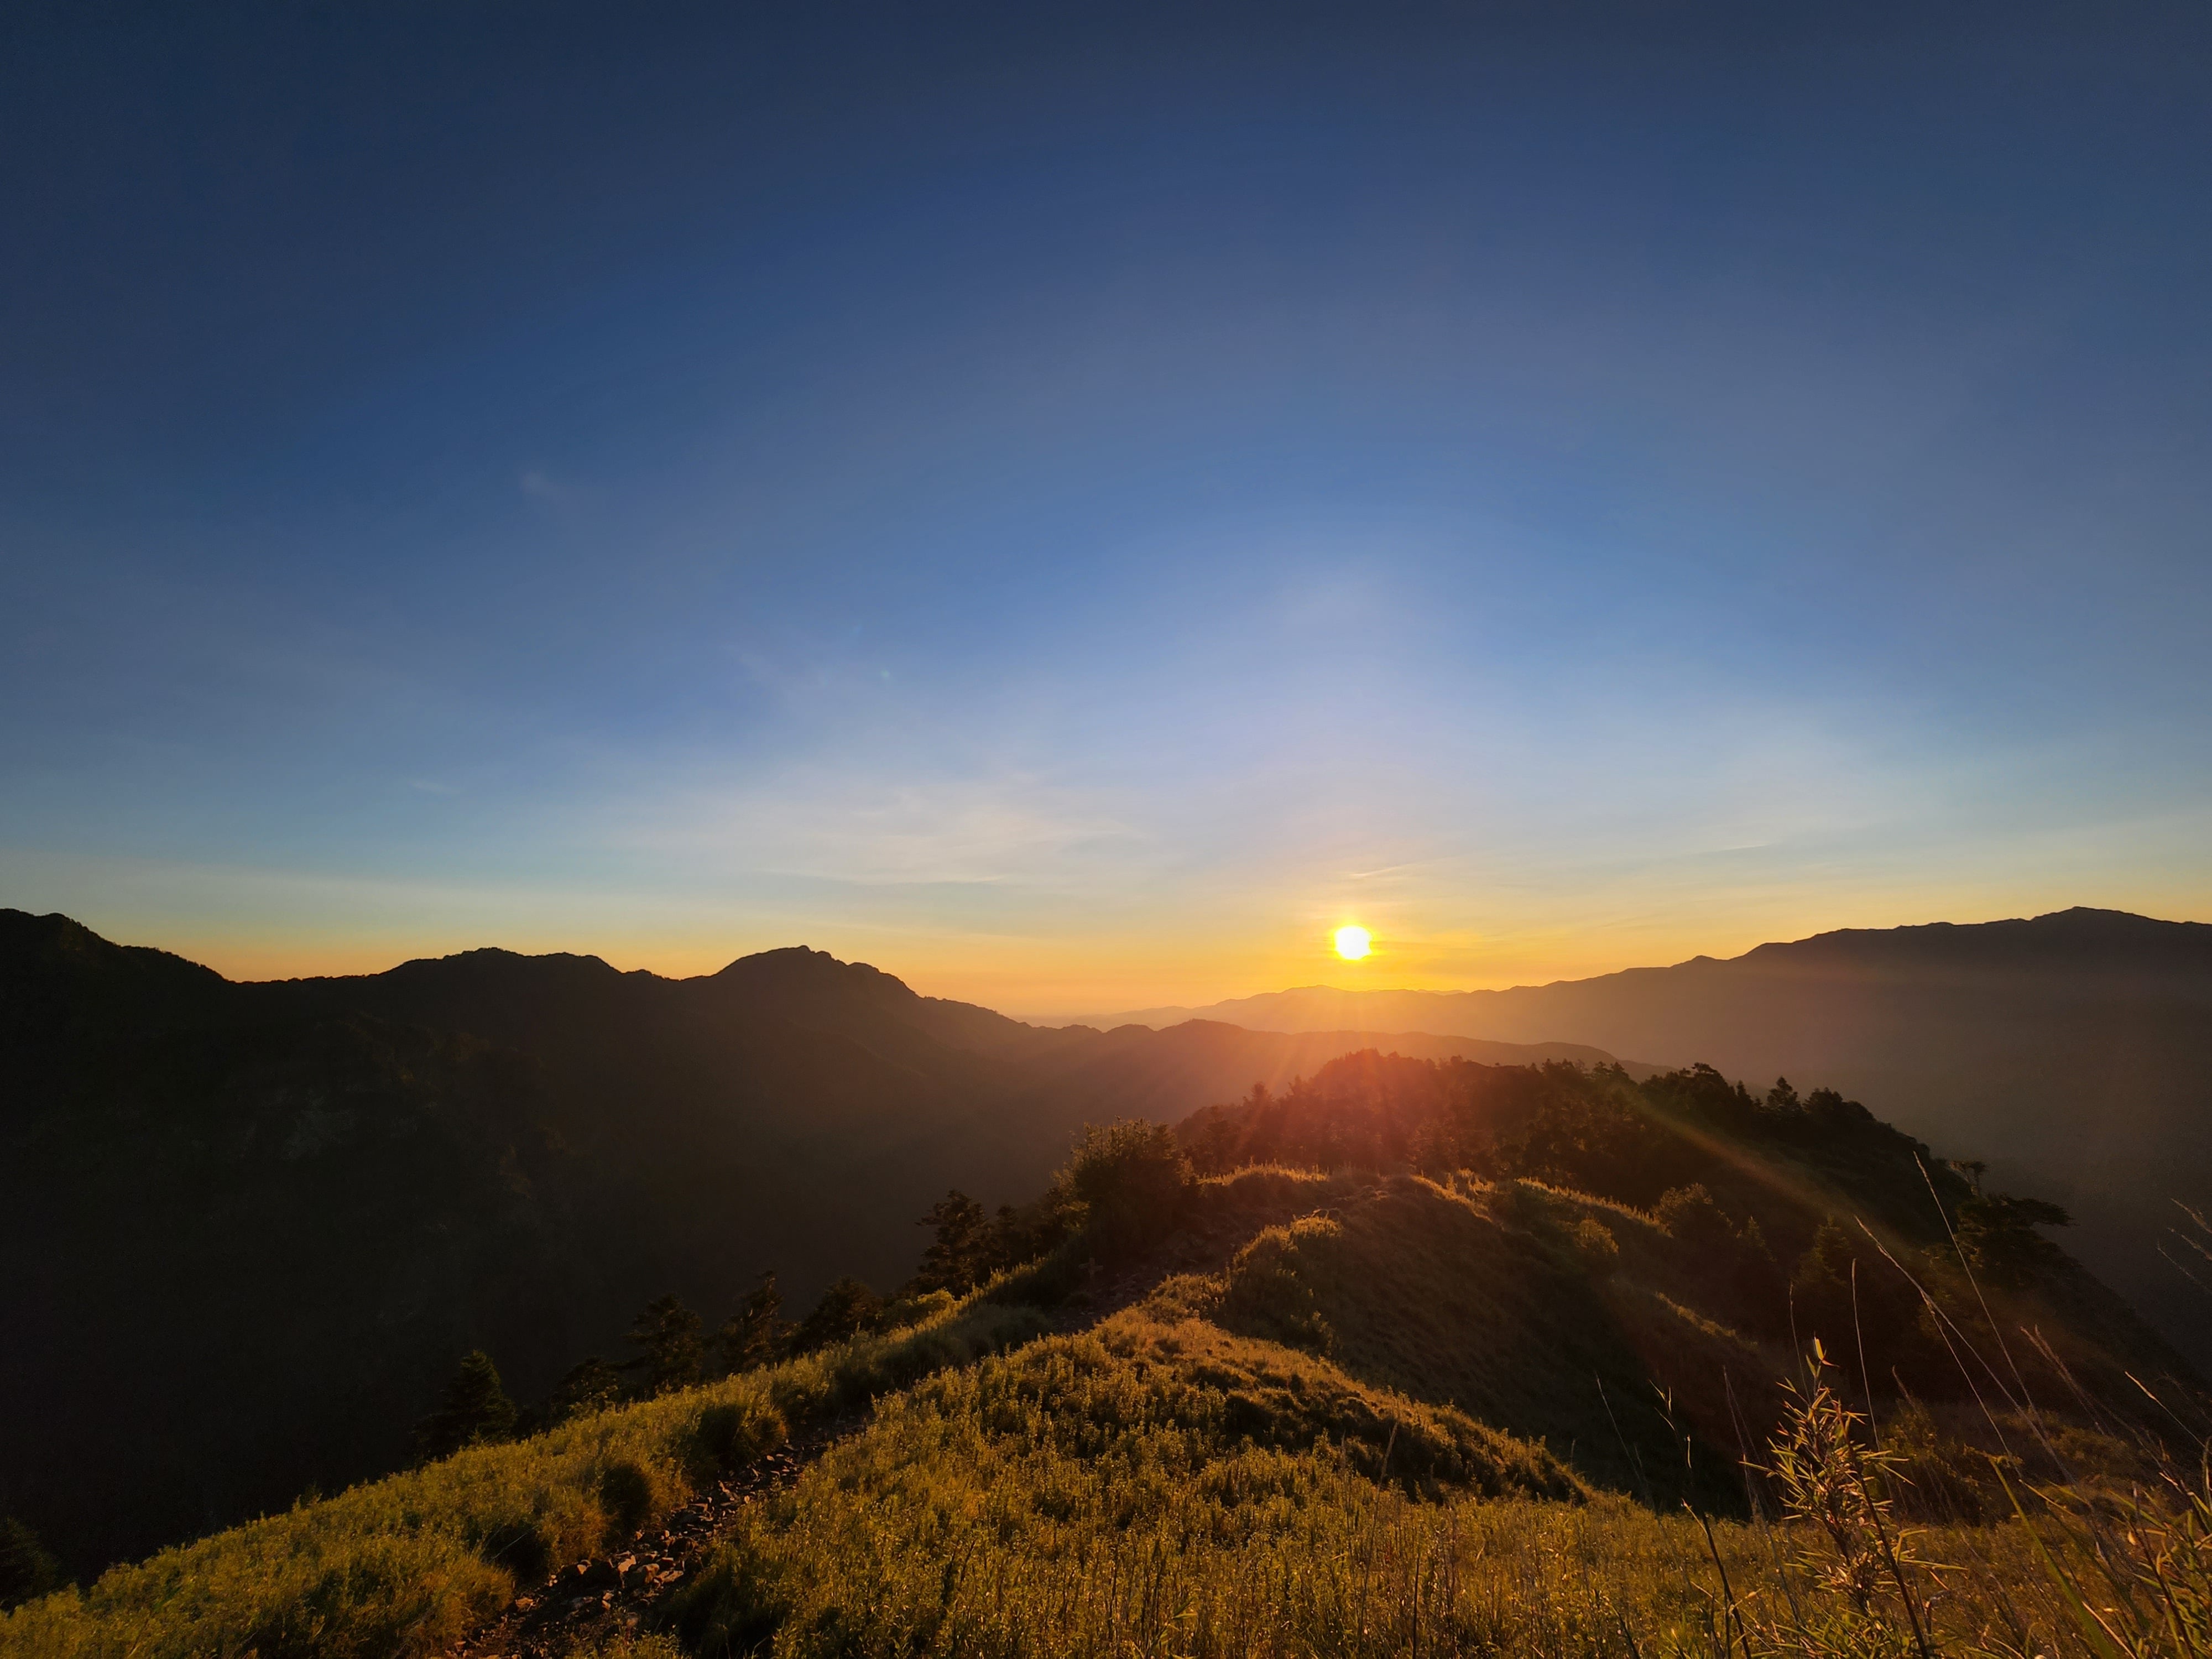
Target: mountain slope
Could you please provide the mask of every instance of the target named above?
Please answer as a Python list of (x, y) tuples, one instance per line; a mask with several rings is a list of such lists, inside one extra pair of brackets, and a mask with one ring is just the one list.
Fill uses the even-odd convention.
[[(1053, 1197), (1074, 1229), (1051, 1253), (836, 1346), (571, 1419), (520, 1443), (492, 1443), (179, 1549), (0, 1617), (0, 1654), (335, 1654), (342, 1656), (864, 1653), (1719, 1651), (1724, 1627), (1758, 1653), (1977, 1651), (1993, 1629), (2019, 1633), (2008, 1651), (2064, 1652), (2071, 1603), (2011, 1518), (2020, 1482), (2118, 1505), (2147, 1479), (2194, 1497), (2201, 1389), (2162, 1345), (2000, 1198), (1832, 1091), (1754, 1097), (1705, 1069), (1632, 1080), (1617, 1070), (1441, 1064), (1359, 1054), (1291, 1090), (1207, 1109), (1173, 1133), (1137, 1125), (1086, 1137)], [(1835, 1484), (1812, 1505), (1773, 1468), (1776, 1434), (1866, 1445), (1831, 1389), (1884, 1423), (1883, 1482), (1920, 1558), (1954, 1565), (1894, 1579), (1932, 1635), (1909, 1644), (1890, 1599), (1846, 1572), (1874, 1528)], [(2196, 1606), (2203, 1564), (2165, 1546), (2172, 1523), (2082, 1537), (2051, 1495), (2036, 1547), (2086, 1564), (2163, 1557), (2129, 1583), (2156, 1639), (2166, 1605)], [(1815, 1337), (1858, 1353), (1801, 1413), (1784, 1382)], [(1390, 1149), (1417, 1150), (1437, 1179), (1359, 1167)], [(1251, 1153), (1295, 1159), (1199, 1176), (1191, 1166)]]
[(2025, 921), (1838, 932), (1746, 953), (1538, 987), (1468, 993), (1287, 991), (1194, 1010), (1155, 1010), (1146, 1020), (1201, 1017), (1281, 1031), (1380, 1026), (1522, 1042), (1572, 1040), (1674, 1066), (1704, 1060), (1737, 1078), (1814, 1077), (1870, 1102), (1905, 1130), (1944, 1146), (1972, 1146), (2000, 1183), (2045, 1194), (2076, 1212), (2075, 1252), (2205, 1364), (2212, 1354), (2192, 1289), (2160, 1254), (2182, 1203), (2212, 1211), (2212, 925), (2161, 921), (2108, 911), (2075, 909)]
[[(478, 951), (358, 977), (239, 985), (165, 952), (114, 945), (65, 918), (0, 910), (0, 1257), (23, 1267), (0, 1279), (0, 1325), (12, 1338), (1, 1395), (0, 1514), (25, 1513), (79, 1571), (395, 1467), (459, 1353), (486, 1347), (523, 1398), (543, 1397), (567, 1367), (593, 1350), (619, 1359), (629, 1317), (667, 1290), (718, 1322), (769, 1267), (799, 1307), (843, 1273), (888, 1287), (911, 1273), (921, 1237), (914, 1222), (954, 1184), (991, 1203), (1037, 1191), (1085, 1119), (1181, 1115), (1389, 1040), (1358, 1033), (1271, 1037), (1220, 1025), (1166, 1032), (1038, 1030), (977, 1007), (921, 997), (890, 975), (805, 950), (772, 951), (686, 981), (617, 970), (597, 958)], [(1468, 1039), (1415, 1039), (1408, 1052), (1513, 1060), (1554, 1054)]]

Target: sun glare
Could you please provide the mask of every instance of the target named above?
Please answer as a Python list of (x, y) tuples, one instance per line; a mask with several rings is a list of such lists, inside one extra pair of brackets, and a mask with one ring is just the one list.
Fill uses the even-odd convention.
[(1346, 960), (1358, 961), (1365, 957), (1370, 953), (1371, 941), (1369, 930), (1358, 926), (1346, 926), (1336, 930), (1334, 937), (1335, 948), (1339, 955)]

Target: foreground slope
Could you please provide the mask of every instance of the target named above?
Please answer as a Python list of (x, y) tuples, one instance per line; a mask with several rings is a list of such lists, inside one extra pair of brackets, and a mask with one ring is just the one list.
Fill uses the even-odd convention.
[[(410, 1431), (462, 1352), (489, 1349), (525, 1398), (539, 1398), (584, 1354), (617, 1352), (632, 1314), (670, 1290), (719, 1322), (769, 1267), (801, 1305), (840, 1273), (889, 1284), (908, 1271), (919, 1216), (955, 1183), (991, 1202), (1036, 1190), (1083, 1121), (1137, 1111), (1170, 1118), (1264, 1080), (1279, 1085), (1372, 1037), (1262, 1036), (1215, 1024), (1167, 1032), (1039, 1030), (977, 1007), (921, 997), (890, 975), (805, 950), (772, 951), (687, 981), (619, 971), (594, 957), (475, 951), (362, 977), (239, 985), (166, 952), (115, 945), (64, 918), (0, 910), (0, 1258), (24, 1267), (0, 1279), (9, 1358), (1, 1374), (0, 1513), (27, 1516), (77, 1571), (398, 1466), (410, 1453)], [(1530, 1058), (1512, 1047), (1454, 1038), (1413, 1045), (1419, 1051)]]
[[(1990, 1195), (1840, 1097), (1753, 1100), (1705, 1073), (1636, 1081), (1618, 1072), (1431, 1065), (1370, 1054), (1337, 1062), (1304, 1086), (1198, 1115), (1176, 1139), (1140, 1125), (1088, 1137), (1042, 1203), (1077, 1230), (1046, 1254), (835, 1349), (581, 1418), (522, 1443), (489, 1446), (162, 1555), (0, 1621), (0, 1653), (38, 1659), (197, 1654), (638, 1653), (945, 1654), (1404, 1652), (1909, 1652), (1908, 1615), (1951, 1650), (2076, 1651), (2071, 1607), (2002, 1504), (2003, 1480), (2071, 1480), (2117, 1502), (2197, 1401), (2159, 1341)], [(1970, 1565), (1901, 1571), (1897, 1594), (1840, 1586), (1819, 1528), (1742, 1526), (1729, 1517), (1790, 1503), (1788, 1485), (1748, 1468), (1806, 1421), (1778, 1385), (1796, 1348), (1758, 1267), (1779, 1261), (1818, 1324), (1844, 1217), (1868, 1223), (1854, 1318), (1879, 1356), (1863, 1376), (1929, 1559)], [(844, 1426), (793, 1486), (744, 1497), (747, 1471), (783, 1439)], [(1923, 1316), (1996, 1370), (1923, 1372)], [(1438, 1177), (1362, 1169), (1311, 1149), (1389, 1150), (1403, 1141)], [(1622, 1190), (1695, 1175), (1650, 1207), (1512, 1172), (1519, 1168)], [(2101, 1569), (2063, 1524), (2054, 1488), (2043, 1543), (2077, 1574)], [(1307, 1160), (1195, 1177), (1189, 1167), (1267, 1145)], [(2184, 1553), (2166, 1582), (2212, 1588), (2212, 1554)], [(2128, 1610), (2093, 1582), (2081, 1605), (2118, 1619)], [(1917, 1305), (1875, 1275), (1917, 1275)], [(2160, 1395), (2110, 1389), (2129, 1370)], [(2081, 1392), (2050, 1387), (2062, 1362)]]

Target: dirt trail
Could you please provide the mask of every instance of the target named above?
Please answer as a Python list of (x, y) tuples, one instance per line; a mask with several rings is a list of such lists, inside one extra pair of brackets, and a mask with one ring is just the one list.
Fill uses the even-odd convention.
[[(794, 1484), (806, 1468), (836, 1443), (865, 1429), (870, 1414), (861, 1412), (805, 1432), (698, 1496), (609, 1555), (565, 1566), (447, 1651), (453, 1659), (565, 1659), (574, 1650), (646, 1628), (657, 1607), (701, 1570), (715, 1541), (730, 1529), (742, 1508)], [(1085, 1330), (1139, 1301), (1171, 1273), (1219, 1271), (1260, 1227), (1293, 1213), (1271, 1214), (1263, 1207), (1207, 1216), (1166, 1240), (1138, 1265), (1109, 1275), (1094, 1270), (1089, 1284), (1051, 1322), (1065, 1334)]]
[(659, 1602), (692, 1577), (744, 1506), (789, 1486), (832, 1444), (864, 1427), (866, 1417), (854, 1415), (801, 1435), (708, 1489), (607, 1556), (568, 1565), (513, 1601), (502, 1613), (448, 1651), (458, 1659), (562, 1659), (575, 1648), (636, 1631)]

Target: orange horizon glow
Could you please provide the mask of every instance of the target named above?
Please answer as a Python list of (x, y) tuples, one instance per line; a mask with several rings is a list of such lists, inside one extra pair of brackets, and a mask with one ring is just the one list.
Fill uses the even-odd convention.
[(1753, 911), (1723, 918), (1591, 917), (1580, 925), (1522, 924), (1484, 930), (1422, 931), (1405, 922), (1369, 926), (1390, 940), (1388, 955), (1348, 960), (1335, 949), (1334, 921), (1291, 919), (1252, 927), (1192, 926), (1060, 935), (957, 934), (787, 918), (767, 921), (702, 917), (641, 927), (604, 914), (533, 917), (527, 924), (487, 913), (465, 921), (426, 915), (356, 930), (306, 927), (276, 919), (103, 914), (101, 906), (13, 902), (27, 909), (62, 909), (114, 942), (167, 950), (236, 980), (378, 973), (406, 961), (480, 948), (598, 956), (624, 972), (641, 968), (673, 979), (714, 973), (740, 957), (799, 944), (893, 974), (921, 994), (982, 1005), (1018, 1018), (1057, 1019), (1170, 1007), (1195, 1007), (1264, 992), (1321, 985), (1345, 990), (1463, 991), (1548, 983), (1705, 957), (1736, 957), (1760, 945), (1848, 927), (1890, 927), (1938, 921), (1967, 923), (2039, 915), (2080, 902), (2179, 920), (2212, 921), (2212, 902), (2161, 905), (2138, 896), (2061, 894), (2016, 902), (1894, 902)]

